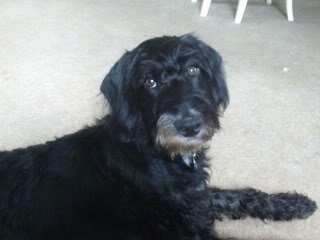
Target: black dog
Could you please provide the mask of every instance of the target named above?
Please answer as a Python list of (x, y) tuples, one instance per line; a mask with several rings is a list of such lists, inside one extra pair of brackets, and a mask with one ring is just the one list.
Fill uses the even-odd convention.
[(219, 116), (228, 104), (228, 93), (222, 68), (222, 59), (217, 52), (192, 36), (187, 35), (180, 37), (160, 37), (145, 41), (135, 49), (126, 53), (115, 65), (103, 81), (101, 89), (111, 107), (111, 113), (101, 120), (96, 125), (45, 144), (0, 153), (0, 240), (102, 239), (129, 240), (138, 239), (171, 240), (191, 240), (218, 239), (213, 229), (214, 220), (221, 220), (225, 217), (233, 219), (241, 219), (248, 216), (261, 219), (288, 220), (309, 217), (316, 210), (316, 203), (304, 196), (294, 193), (267, 194), (254, 189), (222, 190), (208, 186), (208, 160), (205, 155), (208, 142), (219, 127)]

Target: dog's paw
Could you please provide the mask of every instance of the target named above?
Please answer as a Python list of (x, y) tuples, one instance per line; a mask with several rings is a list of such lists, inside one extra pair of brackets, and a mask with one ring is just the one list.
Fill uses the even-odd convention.
[(306, 196), (300, 194), (294, 193), (280, 193), (282, 194), (277, 194), (275, 195), (277, 200), (281, 202), (282, 202), (283, 206), (284, 206), (282, 214), (283, 214), (282, 218), (286, 220), (297, 219), (303, 219), (307, 218), (313, 214), (316, 211), (317, 207), (317, 203)]

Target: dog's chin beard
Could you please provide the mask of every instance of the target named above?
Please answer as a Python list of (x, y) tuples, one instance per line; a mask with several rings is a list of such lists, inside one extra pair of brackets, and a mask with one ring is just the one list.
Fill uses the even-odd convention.
[(193, 137), (185, 137), (178, 133), (175, 129), (171, 128), (159, 128), (156, 136), (155, 141), (157, 145), (165, 150), (169, 156), (173, 159), (179, 156), (191, 156), (200, 152), (209, 147), (209, 143), (213, 134), (213, 130), (201, 130), (199, 134)]
[(174, 116), (165, 114), (160, 117), (158, 121), (154, 140), (156, 145), (161, 148), (165, 150), (169, 156), (173, 159), (178, 156), (191, 156), (200, 152), (204, 149), (208, 148), (210, 140), (214, 133), (214, 127), (207, 125), (201, 129), (197, 135), (189, 137), (186, 137), (180, 134), (176, 129), (173, 124), (174, 120)]
[(175, 136), (166, 141), (159, 139), (158, 138), (157, 144), (166, 150), (168, 154), (173, 160), (176, 156), (191, 155), (195, 154), (197, 153), (208, 147), (208, 140), (206, 141), (195, 138), (189, 139), (184, 138), (186, 137), (179, 136)]

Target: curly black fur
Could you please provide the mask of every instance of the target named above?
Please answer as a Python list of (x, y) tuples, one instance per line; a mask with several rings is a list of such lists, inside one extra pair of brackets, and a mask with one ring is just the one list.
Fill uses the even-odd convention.
[(44, 144), (0, 153), (0, 239), (5, 240), (98, 239), (107, 239), (120, 240), (124, 239), (193, 240), (218, 239), (213, 229), (214, 221), (225, 218), (240, 219), (248, 216), (261, 219), (286, 220), (297, 218), (308, 218), (316, 209), (316, 203), (305, 196), (294, 193), (267, 194), (254, 189), (224, 190), (208, 186), (208, 160), (205, 153), (208, 141), (219, 128), (219, 116), (228, 104), (229, 98), (222, 67), (222, 60), (219, 54), (207, 45), (190, 35), (179, 37), (163, 37), (147, 40), (133, 50), (125, 53), (111, 70), (102, 83), (101, 89), (111, 107), (111, 113), (99, 121), (96, 125)]

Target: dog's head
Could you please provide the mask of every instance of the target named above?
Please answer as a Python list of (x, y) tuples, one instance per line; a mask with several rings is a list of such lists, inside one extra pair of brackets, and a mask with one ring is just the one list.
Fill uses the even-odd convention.
[(111, 70), (102, 83), (101, 90), (107, 99), (111, 107), (111, 115), (115, 122), (117, 135), (122, 135), (122, 139), (137, 141), (150, 141), (157, 146), (167, 150), (170, 155), (195, 153), (205, 147), (208, 141), (219, 127), (219, 115), (226, 108), (229, 99), (222, 66), (222, 59), (217, 52), (201, 41), (190, 35), (185, 35), (180, 37), (161, 37), (148, 40), (142, 43), (135, 49), (124, 54)]

